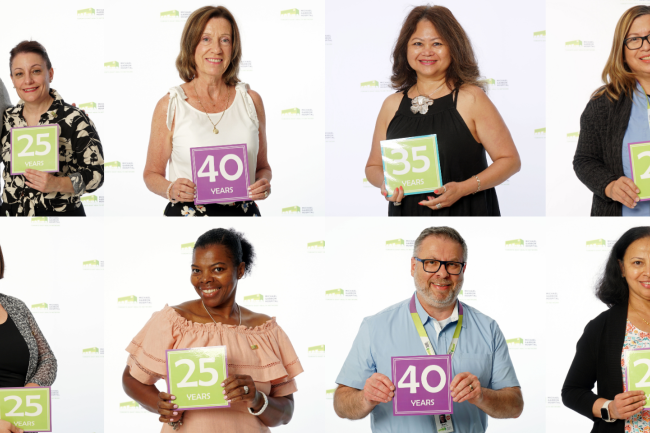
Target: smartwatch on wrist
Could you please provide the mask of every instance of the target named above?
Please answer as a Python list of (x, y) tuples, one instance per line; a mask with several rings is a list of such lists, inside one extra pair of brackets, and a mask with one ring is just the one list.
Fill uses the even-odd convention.
[(617, 419), (613, 419), (610, 415), (610, 413), (608, 408), (609, 404), (613, 401), (609, 400), (604, 403), (600, 410), (602, 419), (607, 422), (613, 422)]

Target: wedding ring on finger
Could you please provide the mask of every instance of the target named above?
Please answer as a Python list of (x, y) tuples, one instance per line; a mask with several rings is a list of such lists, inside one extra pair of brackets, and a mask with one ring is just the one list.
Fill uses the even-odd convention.
[(473, 385), (471, 384), (469, 385), (470, 391), (471, 392), (475, 391), (474, 390)]
[(267, 198), (269, 194), (267, 189), (265, 192), (264, 190), (264, 198)]
[(244, 394), (247, 394), (245, 395), (249, 394), (249, 387), (247, 386), (242, 387), (244, 388)]
[(395, 201), (397, 202), (393, 202), (394, 206), (401, 206), (402, 203), (400, 202)]
[(439, 202), (436, 206), (436, 207), (438, 210), (441, 209), (441, 205)]
[(447, 186), (443, 185), (443, 191), (444, 189), (443, 193), (446, 193), (447, 191), (446, 187)]

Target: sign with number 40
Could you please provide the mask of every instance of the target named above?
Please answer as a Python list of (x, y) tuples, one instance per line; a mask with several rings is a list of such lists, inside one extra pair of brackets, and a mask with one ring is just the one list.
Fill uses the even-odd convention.
[(199, 147), (190, 149), (193, 182), (198, 190), (194, 202), (198, 204), (221, 203), (249, 200), (248, 194), (249, 178), (247, 144), (237, 144), (221, 146)]
[(27, 168), (45, 172), (59, 172), (59, 126), (55, 124), (50, 124), (33, 127), (15, 127), (11, 129), (10, 136), (10, 145), (11, 175), (25, 174)]
[(453, 402), (451, 397), (450, 388), (452, 371), (451, 362), (451, 355), (429, 355), (425, 356), (392, 357), (392, 381), (396, 388), (393, 403), (393, 412), (395, 416), (422, 415), (447, 414), (453, 413)]
[(227, 369), (226, 346), (214, 346), (212, 347), (166, 350), (168, 374), (167, 378), (168, 386), (168, 392), (176, 397), (174, 403), (178, 405), (179, 409), (188, 410), (225, 407), (230, 407), (230, 404), (226, 401), (221, 384), (227, 377)]
[(51, 413), (51, 392), (49, 387), (22, 387), (20, 388), (0, 388), (0, 419), (11, 423), (25, 431), (34, 432), (52, 432)]

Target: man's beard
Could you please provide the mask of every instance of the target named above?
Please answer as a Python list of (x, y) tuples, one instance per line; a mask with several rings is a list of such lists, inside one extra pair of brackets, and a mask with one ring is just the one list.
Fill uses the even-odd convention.
[[(449, 290), (447, 297), (441, 300), (435, 297), (428, 288), (428, 282), (423, 288), (418, 284), (418, 280), (414, 277), (414, 281), (417, 292), (421, 295), (429, 306), (436, 308), (442, 308), (447, 307), (455, 303), (457, 296), (461, 289), (463, 284), (463, 280), (459, 280), (456, 284), (453, 290)], [(436, 282), (441, 282), (448, 283), (448, 280), (439, 280)]]

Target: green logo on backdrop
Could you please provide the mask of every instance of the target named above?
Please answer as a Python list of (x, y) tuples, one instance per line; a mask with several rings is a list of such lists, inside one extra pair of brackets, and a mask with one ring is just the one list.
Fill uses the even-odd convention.
[(594, 239), (596, 240), (587, 241), (586, 244), (587, 247), (603, 247), (606, 245), (606, 241), (603, 239)]
[(325, 345), (320, 345), (316, 346), (313, 346), (308, 348), (308, 356), (313, 357), (324, 357), (325, 355)]
[(575, 132), (567, 133), (567, 141), (570, 142), (577, 142), (579, 138), (579, 131)]
[(131, 162), (112, 161), (104, 164), (105, 171), (113, 173), (134, 173), (134, 164), (135, 163)]
[(189, 242), (187, 243), (181, 244), (181, 254), (191, 254), (193, 251), (195, 244), (195, 242)]
[(314, 114), (312, 109), (293, 107), (295, 108), (290, 108), (281, 110), (281, 118), (284, 120), (309, 120), (314, 118)]
[(91, 195), (87, 196), (83, 196), (80, 200), (81, 202), (86, 203), (98, 202), (98, 196), (94, 195)]
[(210, 347), (167, 351), (167, 356), (169, 392), (177, 397), (174, 402), (181, 409), (192, 409), (230, 406), (225, 400), (221, 384), (226, 377), (226, 346)]
[(261, 294), (254, 294), (256, 295), (252, 295), (244, 296), (244, 301), (263, 301), (264, 299), (263, 295)]
[(77, 19), (104, 19), (104, 9), (84, 8), (86, 9), (81, 9), (76, 11)]
[(51, 431), (51, 409), (50, 388), (42, 387), (32, 387), (28, 388), (0, 388), (0, 409), (1, 419), (11, 423), (15, 426), (24, 430), (32, 432)]
[(314, 252), (321, 253), (325, 251), (325, 242), (326, 241), (322, 240), (320, 241), (308, 242), (307, 244), (307, 248), (308, 252)]
[(120, 66), (118, 61), (108, 61), (110, 62), (105, 62), (104, 65), (105, 68), (119, 68), (119, 66)]
[(336, 388), (332, 388), (334, 389), (327, 389), (326, 392), (326, 399), (333, 399), (334, 394), (336, 390)]
[(46, 303), (41, 303), (39, 304), (34, 304), (30, 307), (33, 309), (43, 309), (47, 310), (48, 308), (48, 304)]
[(544, 126), (543, 128), (539, 128), (534, 130), (534, 137), (537, 138), (545, 138), (546, 136), (546, 129)]
[(295, 9), (289, 9), (281, 11), (281, 16), (297, 16), (301, 13), (300, 12), (298, 9), (294, 8)]
[(515, 240), (510, 240), (505, 242), (506, 247), (510, 246), (511, 247), (522, 247), (524, 246), (524, 242), (523, 239), (513, 239)]
[(180, 12), (177, 10), (173, 10), (169, 11), (161, 12), (160, 15), (162, 17), (180, 17)]
[(82, 352), (84, 354), (99, 354), (100, 352), (99, 348), (95, 347), (90, 347), (92, 348), (83, 349)]
[(86, 270), (101, 270), (103, 267), (103, 263), (98, 260), (89, 260), (83, 262), (83, 269)]
[(301, 208), (298, 206), (292, 206), (290, 207), (282, 208), (282, 213), (285, 214), (292, 214), (298, 213), (298, 215), (301, 211)]
[(544, 41), (546, 37), (546, 32), (545, 30), (541, 30), (533, 33), (533, 37), (534, 41)]
[(536, 349), (536, 339), (518, 338), (513, 338), (511, 339), (507, 339), (506, 342), (509, 349)]
[(131, 296), (127, 296), (118, 298), (118, 303), (136, 303), (138, 302), (138, 298), (136, 296), (132, 295)]
[(379, 88), (379, 82), (375, 80), (371, 81), (361, 82), (361, 88), (367, 88), (365, 87), (374, 88)]
[(575, 40), (573, 41), (569, 41), (565, 43), (565, 46), (582, 46), (583, 44), (581, 40)]

